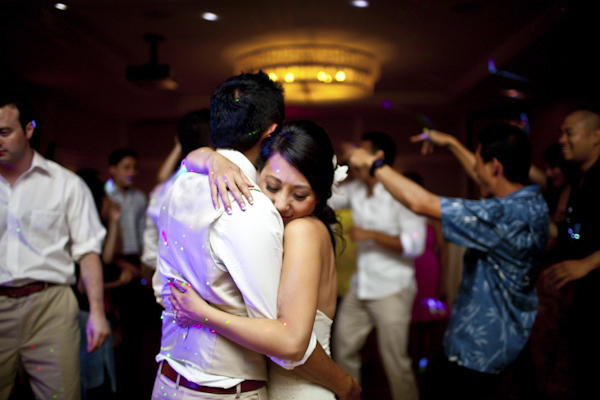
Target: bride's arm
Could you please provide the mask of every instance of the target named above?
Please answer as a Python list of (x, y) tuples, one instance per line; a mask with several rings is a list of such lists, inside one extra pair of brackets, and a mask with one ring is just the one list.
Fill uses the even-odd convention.
[(185, 159), (185, 165), (188, 171), (209, 175), (212, 199), (215, 209), (219, 209), (218, 195), (222, 199), (224, 206), (228, 213), (231, 213), (231, 206), (227, 191), (229, 189), (242, 209), (245, 209), (244, 195), (252, 205), (253, 200), (249, 188), (253, 186), (252, 182), (245, 175), (238, 166), (225, 157), (209, 147), (202, 147), (189, 153)]
[(286, 360), (297, 361), (302, 359), (308, 347), (314, 322), (317, 306), (321, 267), (322, 241), (310, 239), (320, 238), (316, 221), (302, 218), (290, 222), (286, 227), (284, 233), (284, 258), (278, 298), (278, 319), (252, 318), (232, 315), (210, 306), (193, 290), (189, 290), (189, 285), (185, 293), (172, 289), (171, 301), (177, 313), (178, 323), (185, 325), (202, 325), (241, 345), (259, 353)]

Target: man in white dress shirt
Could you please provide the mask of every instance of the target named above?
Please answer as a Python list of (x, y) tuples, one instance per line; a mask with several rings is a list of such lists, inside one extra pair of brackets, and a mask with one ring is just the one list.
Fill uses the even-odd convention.
[[(371, 330), (376, 327), (379, 350), (393, 399), (412, 400), (419, 397), (411, 359), (407, 351), (412, 308), (417, 289), (414, 268), (414, 259), (423, 253), (426, 239), (426, 219), (415, 214), (400, 203), (374, 178), (372, 170), (355, 170), (357, 178), (339, 187), (328, 202), (335, 209), (351, 208), (354, 225), (350, 231), (351, 238), (357, 242), (357, 269), (351, 280), (351, 287), (342, 302), (336, 316), (333, 345), (333, 356), (336, 363), (351, 375), (360, 380), (361, 374), (361, 350)], [(392, 164), (395, 156), (395, 145), (391, 137), (382, 132), (370, 132), (363, 135), (360, 146), (372, 153), (383, 150), (385, 158), (379, 165)]]
[[(159, 268), (157, 270), (159, 234), (157, 227), (163, 200), (168, 191), (179, 176), (187, 171), (183, 160), (176, 171), (167, 180), (156, 185), (150, 194), (150, 200), (146, 212), (146, 224), (143, 237), (144, 243), (141, 260), (145, 265), (154, 270), (152, 278), (152, 285), (156, 300), (160, 305), (164, 307), (161, 291), (162, 285)], [(177, 127), (177, 159), (185, 158), (190, 151), (210, 145), (209, 131), (210, 111), (206, 108), (186, 113), (179, 121)], [(168, 157), (163, 166), (177, 161), (170, 161)]]
[(110, 200), (118, 204), (121, 208), (121, 216), (119, 220), (119, 226), (121, 234), (122, 246), (121, 256), (138, 267), (140, 266), (140, 256), (142, 252), (143, 242), (143, 235), (145, 224), (145, 212), (147, 205), (146, 195), (140, 190), (134, 187), (134, 179), (137, 174), (137, 152), (131, 148), (120, 148), (113, 151), (108, 158), (109, 166), (108, 170), (111, 177), (106, 183), (105, 188), (108, 196)]
[(70, 285), (75, 284), (74, 262), (78, 262), (90, 306), (90, 314), (86, 329), (89, 353), (99, 348), (108, 337), (109, 329), (104, 310), (102, 268), (99, 256), (105, 234), (88, 187), (78, 176), (32, 150), (29, 143), (35, 127), (29, 104), (18, 96), (5, 95), (0, 101), (0, 375), (0, 400), (8, 399), (15, 382), (19, 361), (30, 377), (30, 385), (37, 399), (80, 399), (79, 345), (80, 335), (77, 319), (79, 307)]
[[(283, 256), (283, 222), (272, 202), (258, 189), (256, 163), (261, 141), (275, 130), (284, 118), (283, 92), (280, 86), (261, 73), (244, 74), (231, 78), (219, 86), (211, 98), (211, 143), (222, 154), (235, 163), (254, 184), (252, 191), (253, 205), (244, 212), (235, 212), (241, 207), (234, 202), (231, 209), (214, 209), (208, 175), (184, 173), (174, 183), (164, 200), (158, 226), (160, 233), (159, 266), (162, 277), (165, 306), (160, 352), (156, 358), (160, 365), (153, 391), (153, 398), (215, 399), (215, 393), (221, 398), (240, 398), (267, 399), (266, 384), (267, 370), (265, 357), (233, 342), (202, 326), (179, 327), (168, 297), (171, 291), (169, 280), (177, 279), (192, 285), (206, 301), (223, 310), (236, 315), (277, 319), (277, 301)], [(314, 333), (303, 358), (299, 363), (271, 358), (286, 369), (302, 370), (316, 382), (339, 394), (352, 389), (357, 383), (336, 366), (317, 343)]]

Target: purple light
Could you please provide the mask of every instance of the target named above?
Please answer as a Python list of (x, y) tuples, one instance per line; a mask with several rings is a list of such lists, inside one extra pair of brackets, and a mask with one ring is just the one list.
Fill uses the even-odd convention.
[(434, 315), (437, 314), (444, 316), (446, 313), (446, 308), (445, 304), (441, 301), (437, 299), (433, 298), (427, 298), (422, 300), (422, 302), (426, 305), (429, 310), (430, 314)]
[(497, 72), (497, 68), (496, 68), (494, 60), (490, 57), (488, 60), (488, 71), (492, 74), (496, 74)]
[(381, 106), (385, 109), (390, 109), (392, 105), (391, 101), (386, 99), (381, 102)]

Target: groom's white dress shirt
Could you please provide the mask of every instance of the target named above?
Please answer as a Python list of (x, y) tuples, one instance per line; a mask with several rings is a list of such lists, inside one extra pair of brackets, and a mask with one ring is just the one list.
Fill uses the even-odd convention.
[[(165, 360), (180, 374), (189, 380), (202, 385), (229, 388), (246, 379), (267, 380), (266, 360), (264, 356), (238, 345), (205, 327), (179, 327), (174, 320), (168, 296), (170, 292), (169, 279), (178, 279), (190, 284), (212, 305), (232, 314), (273, 319), (277, 317), (277, 300), (283, 254), (283, 224), (279, 214), (270, 200), (255, 187), (253, 191), (254, 204), (243, 211), (232, 201), (233, 215), (226, 214), (223, 205), (216, 211), (212, 203), (208, 176), (195, 173), (185, 173), (176, 180), (163, 202), (159, 223), (159, 266), (162, 277), (162, 293), (165, 305), (160, 353), (156, 356), (157, 361)], [(217, 150), (239, 166), (249, 179), (256, 183), (257, 173), (253, 165), (242, 153), (232, 150)], [(297, 364), (272, 358), (277, 363), (288, 369), (303, 363), (314, 350), (316, 339), (313, 333), (305, 358)]]

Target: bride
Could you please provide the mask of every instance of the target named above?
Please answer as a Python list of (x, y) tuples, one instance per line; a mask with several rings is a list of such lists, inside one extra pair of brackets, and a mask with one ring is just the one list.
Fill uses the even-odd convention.
[[(327, 204), (334, 179), (335, 158), (330, 139), (321, 127), (310, 121), (284, 123), (281, 130), (265, 140), (257, 162), (260, 172), (258, 183), (262, 191), (273, 203), (281, 215), (284, 225), (284, 255), (278, 300), (278, 319), (252, 318), (232, 315), (212, 307), (193, 289), (173, 281), (170, 299), (176, 312), (178, 325), (203, 325), (235, 342), (262, 354), (285, 359), (300, 360), (304, 352), (312, 329), (321, 345), (329, 355), (331, 327), (336, 308), (337, 284), (334, 253), (335, 240), (332, 228), (337, 222), (335, 214)], [(269, 366), (268, 392), (271, 399), (313, 399), (318, 400), (335, 399), (334, 393), (270, 361)], [(205, 170), (207, 165), (224, 165), (228, 162), (223, 158), (215, 162), (216, 153), (203, 149), (185, 159), (189, 168), (199, 167)], [(233, 168), (228, 165), (211, 172), (220, 177), (221, 172)]]

